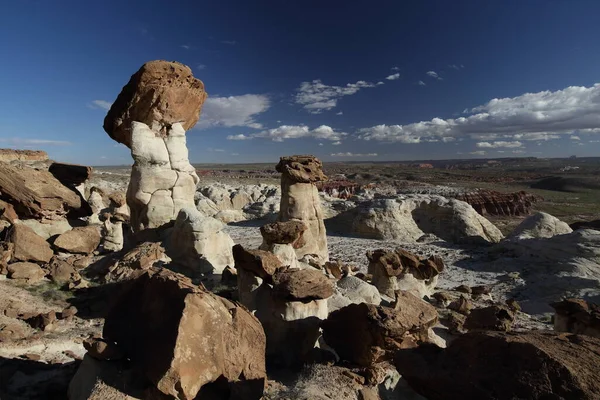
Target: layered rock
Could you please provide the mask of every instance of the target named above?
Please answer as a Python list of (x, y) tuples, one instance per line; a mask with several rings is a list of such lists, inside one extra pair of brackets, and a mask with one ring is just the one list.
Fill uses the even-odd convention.
[(0, 163), (0, 198), (13, 206), (20, 218), (30, 218), (54, 220), (63, 218), (68, 213), (73, 216), (80, 216), (89, 215), (88, 209), (78, 194), (66, 187), (49, 172), (25, 167), (14, 167), (8, 164)]
[(104, 340), (116, 343), (124, 354), (162, 393), (179, 399), (192, 400), (213, 382), (215, 391), (223, 390), (219, 398), (229, 398), (233, 391), (240, 398), (257, 399), (262, 396), (266, 377), (265, 362), (265, 334), (258, 320), (245, 309), (192, 284), (187, 278), (167, 270), (151, 269), (128, 284), (106, 318), (103, 333)]
[(513, 231), (509, 237), (513, 239), (549, 238), (558, 235), (570, 233), (573, 231), (568, 224), (549, 214), (543, 212), (539, 212), (522, 221)]
[(79, 192), (83, 197), (85, 194), (85, 182), (92, 176), (92, 168), (88, 166), (55, 162), (51, 164), (48, 170), (51, 174), (63, 184), (68, 187)]
[(472, 192), (459, 194), (453, 197), (469, 204), (482, 216), (488, 215), (497, 216), (513, 216), (530, 215), (533, 204), (541, 200), (541, 197), (522, 191), (511, 193), (504, 193), (491, 190), (479, 190)]
[(98, 227), (94, 226), (87, 226), (85, 227), (77, 227), (58, 236), (54, 241), (54, 245), (61, 250), (72, 253), (89, 254), (96, 250), (101, 240), (100, 231)]
[(8, 241), (14, 244), (13, 253), (13, 259), (20, 261), (29, 261), (45, 263), (49, 262), (53, 255), (53, 252), (48, 242), (38, 235), (30, 228), (24, 225), (14, 225), (11, 229), (8, 239)]
[(435, 286), (437, 285), (438, 275), (444, 270), (444, 264), (442, 259), (437, 256), (433, 256), (426, 259), (422, 259), (415, 255), (403, 249), (399, 248), (394, 251), (380, 250), (366, 252), (369, 262), (368, 273), (372, 275), (372, 282), (382, 294), (392, 297), (397, 290), (409, 291), (419, 297), (430, 296), (434, 293)]
[(4, 149), (0, 149), (0, 161), (5, 162), (20, 161), (31, 162), (48, 161), (48, 155), (45, 151), (35, 150), (26, 150)]
[(131, 78), (109, 110), (104, 122), (104, 129), (113, 139), (129, 147), (134, 161), (126, 199), (131, 211), (131, 226), (134, 232), (152, 228), (157, 228), (176, 218), (182, 208), (195, 206), (194, 199), (195, 189), (199, 179), (194, 169), (189, 162), (186, 144), (185, 130), (193, 127), (198, 120), (201, 108), (207, 96), (202, 82), (194, 77), (188, 67), (178, 63), (162, 61), (153, 61), (145, 64)]
[(258, 290), (265, 281), (265, 285), (262, 291), (266, 291), (270, 293), (271, 287), (267, 285), (273, 282), (273, 275), (278, 270), (284, 267), (278, 257), (271, 253), (263, 250), (246, 250), (240, 245), (233, 246), (233, 253), (237, 275), (238, 296), (241, 303), (253, 312), (258, 308), (257, 301), (257, 297), (262, 292)]
[(170, 257), (166, 256), (165, 251), (161, 243), (154, 242), (144, 242), (130, 250), (114, 264), (110, 267), (108, 272), (104, 278), (105, 282), (118, 282), (136, 278), (157, 264), (165, 264), (170, 261)]
[(433, 234), (446, 241), (456, 243), (496, 243), (503, 239), (503, 235), (498, 228), (476, 212), (471, 206), (464, 202), (435, 195), (402, 195), (395, 199), (381, 199), (363, 203), (359, 207), (339, 215), (337, 219), (350, 222), (350, 230), (359, 236), (378, 239), (391, 239), (403, 241), (414, 242), (425, 234)]
[(568, 332), (578, 334), (582, 334), (595, 337), (600, 338), (600, 305), (591, 303), (581, 299), (566, 299), (550, 305), (555, 309), (554, 322), (554, 330), (560, 332)]
[(165, 246), (168, 254), (175, 262), (201, 273), (221, 273), (225, 267), (235, 265), (232, 251), (233, 241), (227, 233), (223, 231), (225, 225), (214, 218), (205, 216), (192, 206), (180, 210), (170, 235), (166, 240)]
[(276, 222), (262, 226), (260, 230), (263, 240), (260, 249), (268, 251), (276, 255), (284, 265), (294, 268), (300, 267), (297, 258), (296, 249), (303, 247), (305, 244), (304, 233), (308, 228), (302, 221), (288, 221), (286, 222)]
[(321, 206), (321, 202), (315, 182), (325, 181), (327, 177), (323, 174), (321, 161), (313, 156), (292, 156), (290, 157), (281, 157), (280, 161), (276, 167), (277, 171), (282, 173), (281, 180), (282, 195), (280, 204), (279, 221), (301, 221), (308, 227), (303, 236), (305, 241), (303, 246), (296, 248), (297, 259), (307, 254), (316, 254), (323, 263), (329, 259), (327, 245), (326, 233)]
[(393, 359), (394, 353), (399, 349), (416, 347), (421, 342), (429, 343), (433, 335), (429, 330), (437, 323), (438, 317), (436, 308), (408, 292), (398, 292), (396, 303), (394, 308), (364, 303), (352, 304), (331, 313), (323, 325), (323, 336), (327, 344), (333, 348), (341, 358), (358, 365), (367, 367), (377, 362)]
[(595, 370), (600, 363), (600, 339), (586, 336), (535, 331), (516, 333), (492, 332), (470, 332), (455, 339), (447, 349), (425, 347), (397, 352), (395, 366), (412, 388), (430, 400), (473, 399), (595, 399), (600, 397), (600, 384)]

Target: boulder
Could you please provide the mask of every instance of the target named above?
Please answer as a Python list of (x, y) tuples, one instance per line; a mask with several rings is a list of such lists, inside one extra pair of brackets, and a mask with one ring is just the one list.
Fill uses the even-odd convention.
[(15, 161), (22, 162), (41, 162), (48, 161), (48, 156), (47, 152), (39, 150), (31, 150), (9, 149), (0, 149), (0, 161), (7, 163)]
[(583, 334), (600, 338), (600, 305), (589, 302), (582, 299), (567, 299), (557, 302), (550, 305), (555, 309), (554, 322), (554, 330), (560, 332), (567, 332), (579, 334)]
[(2, 200), (0, 200), (0, 220), (8, 222), (12, 224), (16, 222), (19, 218), (12, 204), (6, 202)]
[(77, 227), (58, 236), (54, 242), (55, 247), (70, 253), (89, 254), (96, 250), (101, 240), (101, 236), (98, 227), (94, 226), (88, 226), (84, 227)]
[(333, 295), (333, 283), (320, 271), (312, 269), (305, 269), (301, 270), (287, 269), (287, 270), (275, 273), (273, 276), (273, 289), (275, 294), (281, 298), (290, 301), (308, 301), (320, 299), (326, 299)]
[(539, 212), (522, 221), (513, 231), (509, 237), (513, 239), (547, 238), (559, 235), (570, 233), (573, 231), (570, 226), (566, 223), (549, 214), (543, 212)]
[(408, 292), (398, 292), (397, 300), (394, 308), (363, 303), (349, 305), (331, 313), (322, 325), (324, 338), (327, 344), (332, 347), (341, 358), (357, 365), (367, 367), (377, 362), (392, 359), (394, 354), (398, 349), (415, 347), (422, 342), (428, 343), (432, 335), (429, 331), (438, 321), (437, 311), (434, 307)]
[(170, 235), (166, 240), (166, 247), (167, 253), (174, 261), (195, 271), (203, 273), (221, 273), (225, 267), (235, 265), (232, 251), (233, 241), (227, 233), (222, 230), (226, 226), (215, 218), (205, 216), (194, 207), (182, 208), (178, 215)]
[(10, 242), (0, 241), (0, 274), (7, 274), (8, 272), (7, 267), (13, 256), (14, 248), (14, 244)]
[(27, 283), (36, 283), (42, 280), (47, 273), (38, 265), (34, 263), (28, 262), (19, 262), (8, 265), (8, 277), (12, 279), (17, 279), (25, 281)]
[(303, 235), (304, 245), (296, 248), (297, 259), (301, 258), (307, 254), (313, 254), (318, 256), (322, 263), (329, 260), (326, 234), (320, 197), (315, 183), (328, 179), (322, 172), (322, 162), (313, 156), (292, 156), (290, 157), (281, 157), (276, 170), (282, 173), (281, 180), (281, 187), (282, 193), (278, 220), (282, 222), (293, 221), (303, 222), (307, 228)]
[(514, 313), (506, 306), (496, 304), (488, 307), (472, 309), (468, 314), (464, 326), (467, 330), (486, 330), (509, 331), (511, 328), (514, 321)]
[(109, 272), (104, 277), (105, 282), (118, 282), (135, 278), (142, 274), (158, 263), (166, 263), (171, 260), (166, 256), (164, 248), (161, 243), (153, 242), (143, 242), (130, 250), (116, 262), (113, 266), (109, 268)]
[(278, 269), (282, 268), (283, 266), (281, 262), (276, 256), (269, 252), (261, 250), (247, 250), (237, 243), (232, 250), (236, 269), (243, 269), (272, 284), (272, 277)]
[(86, 182), (92, 176), (92, 168), (88, 166), (78, 165), (74, 164), (60, 163), (53, 162), (50, 166), (48, 170), (53, 176), (66, 186), (71, 187), (75, 187)]
[(81, 276), (75, 269), (72, 264), (67, 261), (54, 256), (50, 262), (45, 268), (47, 269), (49, 279), (52, 281), (61, 285), (67, 284), (70, 282), (76, 282), (81, 280)]
[(415, 255), (403, 249), (399, 248), (394, 251), (383, 250), (367, 251), (367, 257), (369, 261), (368, 269), (368, 273), (372, 275), (372, 282), (383, 295), (393, 297), (396, 290), (410, 291), (419, 297), (430, 296), (434, 293), (435, 286), (437, 285), (438, 275), (444, 270), (444, 264), (442, 259), (437, 256), (433, 256), (427, 259), (422, 259)]
[(347, 298), (353, 303), (367, 303), (377, 305), (381, 304), (381, 297), (376, 287), (355, 276), (347, 276), (342, 278), (336, 283), (337, 289), (343, 296)]
[(265, 336), (261, 323), (244, 308), (194, 285), (185, 277), (167, 270), (151, 269), (127, 284), (106, 317), (103, 334), (105, 340), (117, 343), (127, 358), (164, 394), (187, 400), (194, 399), (204, 386), (214, 382), (218, 382), (217, 388), (230, 392), (234, 386), (246, 390), (244, 398), (257, 399), (262, 396), (266, 377), (265, 362)]
[(597, 378), (596, 368), (600, 363), (600, 339), (581, 335), (561, 334), (553, 332), (534, 331), (517, 333), (495, 332), (470, 332), (460, 336), (452, 342), (448, 348), (422, 347), (398, 352), (395, 361), (396, 368), (413, 389), (430, 400), (479, 399), (584, 399), (588, 400), (600, 398), (600, 382)]
[(68, 220), (64, 219), (52, 220), (21, 219), (15, 221), (15, 225), (24, 225), (30, 228), (37, 234), (45, 240), (47, 240), (54, 236), (62, 234), (72, 229), (73, 227)]
[(478, 213), (467, 203), (457, 200), (434, 195), (401, 195), (394, 199), (380, 199), (364, 202), (354, 209), (339, 215), (336, 220), (350, 225), (350, 232), (363, 237), (378, 239), (390, 239), (410, 242), (414, 242), (426, 234), (433, 234), (445, 241), (453, 243), (474, 243), (479, 244), (496, 243), (503, 239), (503, 235), (498, 228)]
[(0, 198), (6, 202), (11, 204), (20, 218), (51, 219), (60, 219), (68, 213), (74, 216), (82, 216), (89, 215), (86, 203), (73, 191), (65, 186), (49, 172), (26, 167), (16, 167), (0, 162)]
[(13, 259), (21, 261), (49, 262), (53, 255), (53, 252), (48, 242), (38, 235), (29, 227), (22, 225), (13, 225), (9, 234), (8, 241), (14, 244)]
[(299, 248), (305, 245), (303, 234), (307, 230), (307, 226), (301, 221), (296, 221), (293, 220), (285, 222), (276, 222), (264, 225), (259, 229), (263, 238), (263, 244), (269, 246), (273, 244), (290, 244), (295, 248)]
[(212, 216), (217, 219), (226, 224), (243, 221), (247, 219), (243, 211), (239, 210), (222, 210), (218, 212)]
[(507, 216), (514, 216), (529, 215), (533, 204), (541, 200), (542, 197), (522, 191), (510, 193), (504, 193), (496, 191), (482, 189), (472, 192), (459, 194), (453, 197), (465, 202), (472, 206), (480, 215)]
[(148, 62), (141, 67), (131, 78), (112, 105), (104, 121), (104, 129), (112, 139), (129, 147), (132, 145), (131, 134), (132, 122), (136, 121), (151, 126), (155, 122), (163, 126), (167, 126), (184, 121), (181, 128), (188, 131), (197, 123), (202, 106), (207, 96), (202, 82), (194, 77), (189, 67), (179, 63), (158, 60)]

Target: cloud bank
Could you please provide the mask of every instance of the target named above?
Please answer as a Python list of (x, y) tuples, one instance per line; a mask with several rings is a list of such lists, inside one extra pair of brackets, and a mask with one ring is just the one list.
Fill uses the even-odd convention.
[(200, 120), (197, 125), (198, 129), (203, 129), (213, 127), (238, 127), (242, 126), (257, 129), (261, 129), (262, 125), (254, 120), (256, 116), (268, 110), (270, 106), (270, 101), (268, 97), (264, 95), (248, 94), (237, 96), (207, 98), (203, 107)]
[(287, 139), (312, 138), (323, 140), (329, 140), (335, 142), (339, 142), (347, 133), (334, 131), (334, 129), (326, 125), (322, 125), (314, 129), (309, 129), (309, 127), (302, 125), (282, 125), (282, 126), (247, 135), (243, 134), (231, 135), (227, 136), (227, 140), (248, 140), (258, 138), (270, 139), (276, 142), (282, 142)]
[(298, 89), (294, 99), (297, 104), (302, 105), (304, 109), (313, 114), (318, 114), (324, 111), (331, 110), (337, 106), (337, 101), (342, 97), (352, 95), (364, 88), (371, 88), (377, 86), (377, 84), (364, 81), (358, 81), (355, 83), (349, 83), (344, 86), (332, 86), (323, 84), (321, 80), (314, 80), (311, 82), (302, 82)]

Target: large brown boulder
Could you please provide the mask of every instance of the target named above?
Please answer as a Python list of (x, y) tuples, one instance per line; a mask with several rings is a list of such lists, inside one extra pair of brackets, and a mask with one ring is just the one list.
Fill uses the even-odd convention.
[(470, 205), (482, 216), (490, 215), (503, 216), (511, 216), (530, 215), (533, 204), (544, 199), (542, 197), (522, 191), (511, 193), (506, 193), (490, 190), (478, 190), (473, 192), (460, 194), (453, 196), (457, 199), (466, 202)]
[(213, 389), (223, 389), (226, 393), (219, 398), (230, 398), (231, 391), (244, 394), (237, 398), (258, 399), (262, 396), (266, 376), (265, 365), (266, 338), (262, 327), (258, 320), (244, 308), (192, 284), (190, 280), (174, 272), (152, 268), (138, 278), (127, 283), (105, 320), (103, 335), (104, 339), (118, 344), (126, 357), (163, 393), (181, 399), (194, 399), (203, 388), (214, 382)]
[(7, 269), (8, 269), (8, 277), (12, 279), (16, 279), (25, 281), (27, 283), (34, 283), (38, 282), (43, 279), (46, 273), (40, 266), (34, 263), (28, 262), (18, 262), (9, 265)]
[(252, 273), (260, 278), (265, 280), (268, 282), (272, 282), (272, 276), (278, 269), (283, 267), (281, 261), (272, 253), (262, 250), (250, 250), (244, 249), (242, 245), (236, 244), (232, 249), (236, 269), (243, 269)]
[(600, 382), (597, 377), (598, 367), (600, 363), (600, 339), (588, 336), (535, 331), (517, 333), (495, 332), (470, 332), (455, 339), (446, 350), (434, 346), (398, 351), (395, 362), (397, 369), (410, 386), (429, 400), (482, 399), (567, 399), (590, 400), (600, 398)]
[(394, 353), (397, 349), (414, 347), (420, 343), (429, 341), (430, 335), (429, 331), (438, 321), (437, 311), (434, 307), (408, 292), (399, 292), (396, 304), (394, 308), (364, 303), (352, 304), (331, 313), (323, 325), (323, 336), (328, 345), (334, 349), (341, 358), (361, 366), (369, 366), (376, 362), (382, 361), (393, 358)]
[(276, 273), (273, 277), (273, 289), (275, 294), (282, 299), (290, 301), (308, 301), (328, 298), (334, 294), (333, 284), (321, 271), (312, 269), (289, 269), (284, 271)]
[(181, 122), (183, 127), (186, 131), (190, 129), (197, 123), (202, 106), (207, 96), (202, 82), (194, 77), (190, 68), (180, 63), (158, 60), (148, 62), (141, 67), (130, 79), (116, 99), (105, 118), (103, 128), (113, 139), (131, 148), (131, 125), (133, 121), (140, 122), (152, 127), (153, 123), (157, 122), (164, 126), (169, 126), (174, 123)]
[(264, 240), (267, 245), (276, 244), (290, 244), (295, 248), (302, 247), (305, 243), (303, 237), (303, 233), (307, 230), (307, 226), (303, 222), (292, 220), (293, 221), (280, 222), (276, 222), (264, 225), (259, 229)]
[(55, 247), (70, 253), (89, 254), (93, 252), (98, 246), (100, 244), (101, 238), (99, 230), (96, 226), (90, 225), (91, 226), (77, 227), (58, 236), (54, 242)]
[(49, 243), (27, 226), (23, 225), (14, 225), (11, 229), (8, 237), (8, 241), (14, 244), (13, 253), (13, 260), (41, 262), (45, 263), (49, 262), (53, 255), (53, 252)]
[(13, 206), (18, 216), (22, 218), (53, 219), (61, 218), (69, 212), (78, 212), (76, 216), (87, 215), (87, 208), (80, 196), (57, 180), (50, 172), (31, 168), (14, 166), (4, 163), (0, 163), (0, 198)]
[(568, 332), (593, 336), (600, 338), (600, 305), (589, 302), (582, 299), (565, 299), (559, 302), (556, 302), (550, 305), (555, 309), (554, 322), (554, 330), (561, 332)]
[(105, 275), (104, 280), (107, 282), (117, 282), (136, 278), (144, 272), (154, 266), (155, 263), (164, 262), (169, 258), (165, 255), (165, 250), (161, 243), (157, 242), (143, 242), (129, 251), (112, 266), (109, 268), (109, 272)]
[(312, 183), (324, 181), (328, 179), (322, 170), (322, 162), (314, 156), (310, 155), (293, 155), (295, 156), (281, 157), (276, 167), (277, 171), (282, 173), (286, 177), (290, 178), (292, 181), (300, 183)]
[(53, 176), (66, 186), (77, 186), (87, 181), (91, 176), (92, 172), (92, 168), (88, 166), (74, 164), (60, 163), (56, 163), (51, 164), (48, 170)]

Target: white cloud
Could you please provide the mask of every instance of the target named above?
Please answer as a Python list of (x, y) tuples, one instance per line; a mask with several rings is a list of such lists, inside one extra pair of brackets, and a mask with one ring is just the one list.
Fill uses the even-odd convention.
[(325, 145), (322, 143), (317, 144), (320, 146), (321, 146)]
[(232, 153), (229, 155), (234, 156), (239, 156), (239, 153)]
[(358, 81), (355, 83), (350, 83), (343, 86), (332, 86), (323, 84), (321, 80), (314, 80), (311, 82), (302, 82), (295, 96), (295, 103), (302, 105), (309, 113), (317, 114), (327, 110), (331, 110), (337, 106), (337, 102), (341, 97), (355, 94), (361, 89), (375, 87), (376, 85), (372, 83), (364, 81)]
[(453, 64), (449, 64), (448, 67), (452, 69), (459, 70), (464, 68), (464, 65), (460, 64), (460, 65)]
[(423, 139), (442, 139), (450, 137), (460, 139), (468, 138), (487, 141), (499, 139), (518, 140), (549, 140), (558, 138), (562, 135), (579, 134), (600, 134), (600, 83), (590, 87), (570, 87), (552, 92), (546, 91), (525, 94), (511, 98), (493, 99), (487, 103), (467, 111), (470, 115), (453, 119), (434, 118), (429, 121), (423, 121), (405, 125), (379, 125), (359, 130), (360, 138), (367, 140), (408, 143), (418, 143)]
[(206, 149), (210, 152), (225, 152), (225, 150), (223, 149), (218, 149), (218, 148), (216, 149), (212, 148), (208, 148)]
[(421, 80), (420, 80), (416, 83), (420, 86), (426, 86), (425, 82), (424, 82)]
[(492, 142), (478, 142), (475, 147), (482, 148), (517, 148), (522, 147), (522, 143), (518, 141), (496, 141)]
[(72, 144), (71, 142), (62, 140), (35, 139), (26, 139), (18, 137), (14, 137), (10, 138), (0, 138), (0, 143), (8, 143), (14, 145), (20, 146), (29, 145), (42, 145), (63, 146), (67, 146)]
[(400, 74), (399, 73), (395, 73), (395, 74), (390, 75), (385, 78), (385, 79), (390, 80), (396, 80), (400, 78)]
[(339, 153), (334, 153), (330, 154), (330, 156), (337, 157), (375, 157), (379, 155), (376, 153), (368, 153), (364, 154), (358, 153), (344, 152), (346, 153), (341, 152)]
[(580, 137), (575, 135), (571, 135), (570, 138), (572, 140), (576, 140), (578, 141), (582, 139)]
[(191, 46), (189, 45), (180, 45), (180, 47), (186, 50), (192, 49), (191, 48)]
[(343, 115), (343, 112), (341, 111), (337, 113), (335, 114), (337, 115)]
[(376, 86), (379, 86), (384, 84), (384, 82), (382, 81), (378, 81), (376, 84)]
[(434, 71), (429, 71), (425, 73), (427, 74), (426, 75), (435, 79), (442, 80), (442, 78)]
[(473, 151), (468, 154), (477, 155), (485, 155), (486, 153), (486, 151), (480, 150), (478, 151)]
[(199, 64), (195, 67), (199, 70), (204, 70), (206, 67), (207, 66), (203, 64)]
[(390, 69), (393, 71), (399, 71), (400, 70), (399, 67), (395, 66)]
[(88, 103), (88, 107), (92, 109), (101, 109), (107, 111), (109, 110), (112, 105), (112, 103), (104, 100), (93, 100), (89, 105)]
[(332, 145), (340, 145), (343, 143), (340, 141), (335, 141), (337, 142), (333, 142)]
[(600, 143), (600, 140), (590, 140), (589, 143)]
[(525, 153), (525, 151), (523, 150), (513, 150), (512, 153), (517, 154)]
[(266, 95), (245, 94), (247, 95), (208, 98), (205, 102), (197, 127), (201, 129), (212, 127), (227, 127), (244, 126), (256, 129), (261, 129), (262, 125), (253, 120), (257, 115), (262, 113), (269, 109), (270, 105), (269, 99)]
[(326, 125), (322, 125), (314, 129), (310, 129), (304, 125), (282, 125), (282, 126), (247, 135), (242, 134), (226, 136), (228, 140), (247, 140), (257, 138), (271, 139), (276, 142), (282, 142), (287, 139), (312, 138), (323, 140), (328, 140), (336, 142), (341, 140), (347, 133), (334, 131), (334, 129)]

